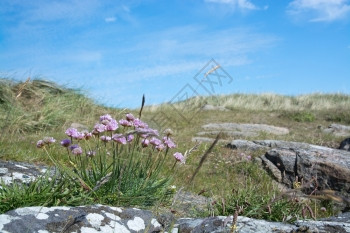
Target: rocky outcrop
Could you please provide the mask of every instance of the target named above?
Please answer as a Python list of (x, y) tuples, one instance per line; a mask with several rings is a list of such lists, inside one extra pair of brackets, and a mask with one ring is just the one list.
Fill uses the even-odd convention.
[(51, 172), (53, 173), (55, 171), (48, 171), (48, 167), (47, 166), (35, 165), (21, 162), (5, 161), (1, 161), (0, 159), (0, 181), (2, 181), (6, 184), (9, 184), (13, 182), (24, 183), (28, 183), (32, 181), (37, 177), (47, 172)]
[(215, 106), (207, 104), (205, 105), (201, 108), (201, 110), (208, 111), (228, 111), (230, 110), (222, 106)]
[(350, 138), (347, 138), (343, 140), (340, 144), (339, 149), (344, 150), (350, 151)]
[(284, 135), (289, 133), (289, 131), (287, 128), (279, 127), (263, 124), (249, 124), (227, 123), (211, 123), (202, 126), (203, 129), (208, 132), (215, 131), (223, 132), (224, 133), (235, 132), (239, 135), (242, 135), (242, 133), (247, 136), (257, 136), (262, 132), (270, 134), (279, 135)]
[(134, 208), (123, 208), (100, 205), (94, 205), (92, 206), (68, 207), (28, 207), (16, 209), (0, 215), (0, 232), (5, 233), (21, 233), (25, 232), (38, 233), (45, 233), (60, 232), (71, 233), (75, 232), (88, 233), (126, 233), (145, 232), (198, 233), (223, 233), (229, 232), (252, 233), (259, 232), (263, 233), (282, 232), (313, 232), (326, 233), (350, 232), (350, 214), (346, 213), (338, 216), (317, 221), (298, 221), (292, 224), (253, 219), (248, 217), (238, 216), (236, 220), (231, 216), (220, 216), (204, 218), (185, 218), (175, 219), (172, 214), (164, 215), (154, 215), (151, 211)]
[(228, 138), (237, 137), (241, 138), (254, 137), (258, 136), (262, 133), (277, 135), (284, 135), (289, 133), (289, 129), (285, 128), (268, 125), (262, 124), (249, 124), (227, 123), (211, 123), (202, 126), (203, 131), (198, 132), (195, 137), (192, 138), (192, 141), (212, 142), (215, 139), (211, 139), (220, 133), (221, 133), (224, 138)]
[(343, 137), (350, 136), (350, 126), (348, 126), (337, 124), (332, 124), (322, 131), (325, 133), (333, 134), (334, 136)]
[(292, 188), (295, 181), (307, 183), (314, 179), (317, 181), (318, 189), (331, 189), (336, 191), (350, 193), (350, 152), (313, 145), (298, 144), (294, 147), (278, 147), (270, 150), (260, 157), (263, 163), (267, 165), (266, 167), (274, 176), (276, 180)]

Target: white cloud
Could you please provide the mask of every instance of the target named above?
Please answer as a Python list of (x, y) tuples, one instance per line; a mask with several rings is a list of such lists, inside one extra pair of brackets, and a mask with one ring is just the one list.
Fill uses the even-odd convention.
[(109, 23), (117, 21), (116, 20), (116, 18), (114, 17), (107, 17), (106, 19), (105, 17), (105, 22)]
[(255, 5), (248, 0), (205, 0), (205, 2), (214, 3), (223, 4), (227, 4), (233, 7), (234, 8), (238, 8), (244, 10), (255, 10), (259, 8), (255, 6)]
[(346, 18), (350, 13), (350, 7), (349, 0), (294, 0), (288, 5), (287, 12), (296, 19), (306, 19), (311, 22), (329, 22)]

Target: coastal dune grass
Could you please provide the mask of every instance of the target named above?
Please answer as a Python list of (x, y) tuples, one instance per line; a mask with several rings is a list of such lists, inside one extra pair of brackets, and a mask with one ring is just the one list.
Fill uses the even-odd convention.
[[(271, 139), (304, 142), (336, 148), (343, 138), (322, 133), (322, 129), (333, 123), (350, 124), (350, 96), (343, 94), (315, 94), (296, 96), (286, 96), (271, 94), (233, 94), (233, 95), (209, 97), (197, 97), (178, 103), (144, 107), (142, 119), (153, 127), (158, 127), (151, 122), (158, 114), (165, 113), (171, 116), (170, 121), (178, 122), (177, 127), (173, 129), (179, 151), (185, 152), (196, 145), (191, 140), (201, 129), (203, 124), (229, 122), (244, 123), (268, 124), (288, 128), (291, 132), (287, 135), (274, 135), (262, 134), (256, 137), (236, 138), (225, 135), (220, 138), (225, 140), (242, 139), (252, 140), (259, 139)], [(197, 213), (199, 217), (212, 214), (233, 215), (239, 210), (241, 215), (278, 221), (291, 221), (303, 217), (301, 211), (307, 205), (316, 205), (317, 217), (325, 217), (334, 214), (336, 210), (328, 203), (317, 201), (311, 203), (299, 203), (291, 202), (289, 198), (275, 199), (282, 195), (270, 177), (263, 169), (253, 162), (254, 158), (264, 153), (263, 151), (251, 153), (244, 151), (235, 151), (225, 148), (223, 144), (218, 143), (208, 155), (198, 171), (194, 180), (190, 182), (191, 178), (200, 164), (202, 157), (211, 145), (203, 142), (186, 158), (186, 164), (178, 167), (174, 176), (172, 182), (178, 189), (183, 188), (194, 193), (199, 193), (212, 199), (210, 204), (212, 211)], [(55, 138), (64, 138), (63, 132), (74, 122), (90, 126), (94, 124), (98, 116), (108, 113), (119, 118), (129, 112), (137, 115), (140, 109), (117, 109), (101, 106), (85, 96), (82, 91), (69, 89), (44, 80), (31, 80), (27, 82), (17, 82), (6, 79), (0, 79), (0, 126), (2, 130), (0, 138), (0, 159), (22, 161), (54, 165), (51, 159), (44, 153), (39, 152), (35, 147), (36, 141), (46, 136), (51, 136)], [(199, 110), (206, 104), (226, 107), (229, 111), (224, 112)], [(69, 159), (60, 152), (53, 152), (52, 156), (58, 161), (70, 167)], [(166, 177), (171, 171), (173, 162), (165, 162), (163, 167), (159, 174)], [(79, 201), (82, 196), (75, 202), (67, 197), (66, 202), (58, 204), (91, 203), (89, 198), (86, 202)], [(187, 121), (177, 112), (181, 108), (183, 116), (190, 116), (196, 110), (196, 116)], [(321, 207), (327, 207), (326, 211), (319, 211)], [(79, 191), (82, 187), (78, 184), (75, 188)], [(58, 203), (50, 202), (50, 206)], [(311, 218), (311, 214), (305, 217)]]

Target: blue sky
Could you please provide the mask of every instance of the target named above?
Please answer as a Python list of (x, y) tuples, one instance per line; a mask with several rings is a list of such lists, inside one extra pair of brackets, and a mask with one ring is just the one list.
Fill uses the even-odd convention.
[[(344, 0), (202, 0), (162, 1), (148, 0), (140, 1), (94, 0), (62, 0), (58, 1), (40, 0), (0, 0), (0, 76), (24, 80), (28, 77), (40, 77), (73, 87), (82, 87), (88, 95), (106, 105), (120, 107), (138, 107), (143, 93), (146, 95), (146, 103), (151, 104), (170, 101), (184, 86), (199, 87), (194, 77), (212, 58), (219, 66), (218, 71), (225, 71), (232, 79), (231, 83), (225, 82), (215, 88), (215, 94), (242, 93), (273, 93), (294, 95), (317, 92), (332, 93), (338, 92), (350, 94), (350, 0)], [(211, 64), (202, 71), (208, 72), (216, 66)]]

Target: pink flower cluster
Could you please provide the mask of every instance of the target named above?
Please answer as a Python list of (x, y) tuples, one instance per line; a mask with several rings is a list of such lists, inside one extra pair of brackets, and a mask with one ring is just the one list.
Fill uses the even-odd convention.
[[(106, 144), (112, 141), (118, 144), (125, 145), (133, 141), (136, 135), (141, 138), (141, 146), (144, 148), (151, 146), (154, 150), (161, 151), (168, 149), (175, 148), (176, 145), (169, 136), (173, 133), (169, 129), (165, 133), (166, 137), (160, 138), (158, 131), (149, 127), (148, 124), (135, 117), (131, 113), (127, 113), (125, 118), (118, 121), (108, 114), (100, 116), (98, 124), (97, 122), (91, 132), (85, 131), (80, 132), (75, 128), (69, 128), (64, 132), (71, 139), (63, 139), (60, 144), (73, 154), (76, 155), (80, 155), (83, 153), (83, 149), (77, 144), (72, 144), (74, 139), (78, 141), (85, 140), (89, 140), (93, 135)], [(55, 139), (48, 137), (37, 142), (37, 147), (41, 148), (48, 144), (55, 142)], [(181, 153), (177, 152), (174, 155), (175, 160), (184, 163), (185, 159)], [(88, 157), (92, 157), (97, 153), (91, 150), (86, 152)], [(124, 134), (119, 133), (130, 127), (134, 128)], [(119, 129), (119, 125), (123, 126), (123, 130)]]

